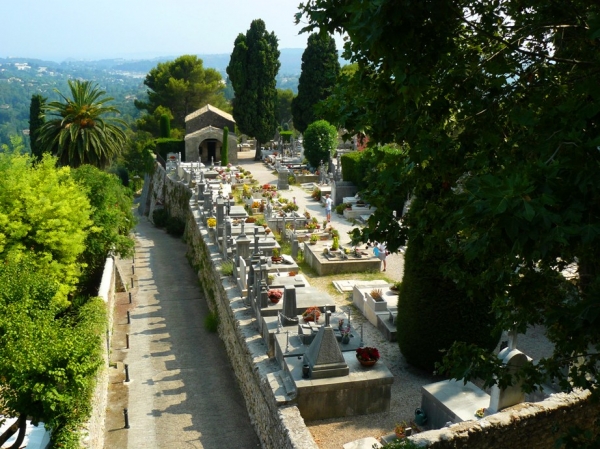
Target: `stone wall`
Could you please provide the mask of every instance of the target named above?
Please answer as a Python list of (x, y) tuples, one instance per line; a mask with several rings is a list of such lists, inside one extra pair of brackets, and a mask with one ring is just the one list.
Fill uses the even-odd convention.
[[(104, 425), (107, 405), (108, 391), (108, 358), (109, 356), (107, 348), (110, 344), (105, 340), (110, 338), (110, 334), (107, 333), (103, 342), (102, 355), (104, 362), (96, 378), (96, 386), (92, 398), (92, 413), (90, 418), (84, 428), (84, 437), (82, 442), (82, 447), (94, 449), (104, 449)], [(112, 258), (108, 258), (105, 263), (100, 287), (97, 295), (104, 300), (107, 308), (107, 313), (108, 329), (112, 329), (115, 288), (119, 283), (114, 261)]]
[(592, 428), (596, 419), (600, 418), (600, 403), (593, 403), (588, 400), (590, 392), (558, 393), (541, 402), (531, 403), (522, 403), (480, 420), (460, 423), (446, 428), (421, 433), (409, 438), (416, 443), (432, 449), (480, 449), (513, 448), (541, 449), (554, 448), (557, 439), (566, 433), (571, 427)]
[[(279, 370), (277, 363), (266, 355), (267, 348), (257, 328), (254, 316), (250, 308), (245, 306), (239, 290), (232, 277), (223, 277), (220, 273), (221, 256), (216, 246), (211, 242), (207, 230), (199, 225), (200, 219), (190, 200), (190, 191), (188, 187), (178, 182), (174, 182), (164, 175), (163, 167), (158, 167), (154, 176), (160, 183), (164, 181), (165, 205), (173, 216), (183, 219), (187, 223), (184, 238), (188, 246), (187, 258), (198, 275), (200, 286), (211, 310), (217, 313), (219, 318), (219, 334), (226, 348), (231, 365), (244, 398), (249, 416), (264, 448), (283, 449), (318, 449), (296, 406), (279, 406), (267, 380), (267, 374)], [(171, 201), (181, 205), (184, 198), (187, 203), (187, 208), (166, 204)]]

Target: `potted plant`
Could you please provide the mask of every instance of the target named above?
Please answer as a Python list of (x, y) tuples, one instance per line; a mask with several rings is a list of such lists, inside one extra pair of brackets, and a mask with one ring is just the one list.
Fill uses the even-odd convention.
[(394, 431), (396, 435), (397, 438), (401, 439), (405, 437), (406, 436), (405, 431), (408, 426), (408, 425), (405, 420), (400, 423), (396, 424)]
[(356, 349), (356, 356), (361, 365), (369, 367), (374, 365), (378, 361), (380, 357), (378, 350), (374, 347), (360, 347)]
[(216, 218), (212, 217), (211, 217), (207, 219), (207, 226), (210, 228), (215, 228), (217, 224), (217, 222)]
[(383, 293), (381, 289), (374, 289), (372, 290), (371, 290), (370, 294), (373, 299), (373, 300), (378, 302), (383, 301)]
[(280, 251), (278, 248), (274, 248), (272, 252), (272, 261), (275, 262), (281, 262), (283, 258), (282, 259)]
[(316, 244), (319, 239), (319, 236), (316, 234), (312, 234), (310, 237), (309, 244), (313, 245), (317, 245)]
[(336, 251), (339, 249), (339, 239), (338, 237), (334, 237), (333, 240), (332, 247), (331, 245), (331, 250)]
[(343, 327), (340, 329), (341, 337), (341, 343), (344, 344), (348, 344), (350, 341), (350, 337), (351, 329), (350, 325), (345, 326), (347, 327)]
[(279, 302), (283, 295), (282, 291), (278, 289), (268, 289), (267, 294), (269, 299), (273, 304), (277, 304)]
[(316, 223), (312, 221), (311, 221), (307, 223), (305, 227), (308, 231), (308, 232), (312, 232), (317, 229), (319, 225)]
[(312, 321), (318, 322), (318, 321), (320, 317), (321, 313), (320, 309), (316, 306), (311, 306), (306, 309), (302, 314), (302, 318), (303, 318), (305, 322)]

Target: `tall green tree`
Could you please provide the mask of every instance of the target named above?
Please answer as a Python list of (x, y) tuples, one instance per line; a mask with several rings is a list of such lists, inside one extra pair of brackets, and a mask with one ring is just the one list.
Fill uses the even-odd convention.
[(297, 96), (292, 100), (292, 111), (295, 128), (303, 134), (309, 124), (323, 117), (318, 116), (314, 106), (328, 96), (332, 87), (336, 82), (340, 69), (335, 41), (331, 35), (314, 33), (308, 37), (307, 46), (302, 56), (301, 74), (299, 79)]
[(227, 126), (225, 126), (223, 130), (222, 144), (221, 149), (221, 166), (227, 166), (229, 162), (228, 161), (228, 138), (229, 130)]
[(106, 92), (100, 89), (90, 81), (69, 80), (70, 98), (55, 90), (63, 100), (49, 103), (44, 109), (46, 116), (46, 121), (40, 129), (40, 142), (42, 152), (50, 152), (56, 156), (61, 164), (77, 167), (83, 164), (90, 164), (102, 168), (107, 167), (121, 152), (125, 143), (125, 129), (128, 125), (116, 116), (120, 111), (114, 107), (107, 104), (114, 99), (106, 96)]
[[(223, 95), (224, 86), (221, 75), (217, 70), (210, 68), (205, 68), (201, 59), (194, 55), (183, 55), (172, 61), (160, 63), (147, 74), (144, 83), (148, 88), (148, 101), (136, 101), (135, 104), (138, 109), (147, 111), (148, 115), (152, 116), (159, 107), (167, 108), (172, 114), (172, 127), (185, 130), (185, 116), (208, 104), (210, 104), (221, 109), (228, 110), (228, 105)], [(154, 121), (145, 117), (143, 121), (138, 123), (139, 128), (158, 136), (159, 128), (153, 128)], [(156, 117), (159, 119), (163, 112)]]
[(41, 147), (38, 141), (40, 128), (42, 127), (45, 122), (45, 118), (43, 114), (44, 107), (47, 99), (39, 94), (34, 94), (31, 99), (30, 106), (29, 131), (30, 129), (30, 146), (32, 155), (39, 160), (42, 156)]
[(288, 124), (288, 130), (290, 127), (289, 123), (292, 119), (292, 112), (291, 107), (294, 96), (293, 90), (289, 89), (277, 89), (277, 97), (276, 116), (277, 124), (285, 129), (285, 125)]
[(62, 303), (75, 289), (83, 268), (80, 256), (85, 249), (85, 240), (92, 224), (90, 203), (79, 185), (72, 179), (70, 167), (56, 168), (56, 159), (46, 154), (41, 161), (34, 165), (31, 156), (0, 153), (0, 261), (12, 255), (34, 251), (40, 272), (59, 283), (60, 287), (56, 300)]
[(335, 127), (324, 120), (319, 120), (310, 124), (306, 130), (303, 141), (304, 149), (304, 154), (309, 163), (314, 167), (319, 167), (321, 161), (328, 165), (332, 151), (336, 148), (337, 142), (337, 131)]
[(276, 77), (280, 67), (277, 36), (272, 32), (268, 34), (264, 21), (257, 19), (252, 22), (246, 35), (240, 33), (235, 41), (229, 64), (226, 70), (235, 93), (233, 101), (233, 114), (237, 126), (243, 133), (256, 138), (257, 142), (255, 159), (260, 160), (261, 143), (268, 142), (274, 135), (277, 125), (275, 114), (277, 102)]
[[(380, 192), (380, 196), (406, 198), (410, 195), (428, 199), (421, 210), (410, 221), (408, 235), (423, 235), (425, 251), (444, 241), (450, 253), (440, 270), (468, 292), (486, 291), (502, 328), (525, 332), (529, 324), (542, 324), (555, 352), (535, 365), (527, 364), (517, 375), (524, 378), (524, 389), (532, 389), (555, 377), (563, 388), (586, 387), (599, 394), (597, 370), (600, 355), (600, 179), (597, 175), (600, 164), (600, 85), (597, 81), (600, 70), (600, 4), (582, 0), (566, 2), (529, 1), (525, 8), (521, 1), (457, 0), (439, 3), (383, 0), (378, 2), (311, 0), (300, 6), (309, 18), (308, 30), (343, 31), (349, 35), (344, 57), (359, 64), (346, 98), (338, 95), (333, 104), (341, 107), (337, 118), (351, 130), (367, 129), (372, 142), (397, 142), (407, 146), (407, 160), (380, 173), (380, 179), (400, 178), (396, 191)], [(487, 351), (461, 343), (453, 347), (446, 367), (455, 378), (484, 378), (487, 384), (512, 382), (498, 359)], [(391, 223), (392, 209), (379, 207), (369, 226), (370, 233), (379, 216)], [(576, 275), (568, 277), (562, 273), (569, 266)], [(474, 272), (465, 268), (473, 265), (480, 267)]]

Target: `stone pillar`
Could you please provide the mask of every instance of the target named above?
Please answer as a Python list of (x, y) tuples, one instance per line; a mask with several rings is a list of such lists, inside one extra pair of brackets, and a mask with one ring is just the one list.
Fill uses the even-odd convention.
[(283, 325), (293, 325), (298, 323), (297, 314), (296, 310), (297, 306), (296, 291), (295, 286), (284, 286), (284, 295), (283, 299), (282, 312), (283, 316), (281, 321)]
[(288, 190), (289, 188), (289, 177), (290, 173), (287, 167), (283, 166), (282, 168), (278, 170), (278, 177), (277, 186), (278, 190)]
[(240, 258), (247, 262), (250, 257), (250, 239), (244, 234), (240, 234), (236, 240), (236, 265), (240, 265)]
[(298, 240), (297, 240), (294, 235), (292, 238), (291, 245), (291, 255), (294, 260), (296, 260), (298, 256), (299, 244)]
[(217, 229), (217, 237), (222, 237), (223, 233), (224, 223), (224, 219), (225, 213), (224, 215), (225, 204), (224, 200), (222, 197), (218, 197), (216, 203), (216, 207)]

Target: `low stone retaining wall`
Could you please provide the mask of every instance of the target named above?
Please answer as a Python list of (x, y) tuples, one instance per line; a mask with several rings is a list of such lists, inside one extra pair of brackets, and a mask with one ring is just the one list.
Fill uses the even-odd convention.
[(556, 393), (544, 401), (533, 403), (522, 403), (505, 409), (500, 412), (477, 421), (469, 421), (453, 425), (446, 428), (424, 432), (410, 437), (413, 442), (431, 449), (474, 449), (517, 448), (540, 449), (554, 448), (557, 440), (571, 428), (576, 426), (598, 432), (594, 427), (595, 422), (600, 416), (600, 403), (589, 402), (589, 391), (567, 393)]
[[(105, 340), (110, 338), (110, 334), (107, 333), (103, 342), (103, 347), (102, 356), (105, 363), (98, 374), (96, 380), (96, 385), (92, 399), (92, 414), (85, 427), (84, 434), (87, 433), (81, 443), (83, 447), (94, 449), (104, 449), (104, 427), (108, 395), (108, 351), (109, 342)], [(113, 321), (113, 311), (116, 280), (116, 270), (113, 258), (108, 258), (105, 263), (103, 274), (98, 294), (105, 302), (107, 309), (107, 313), (108, 329), (112, 329)]]

